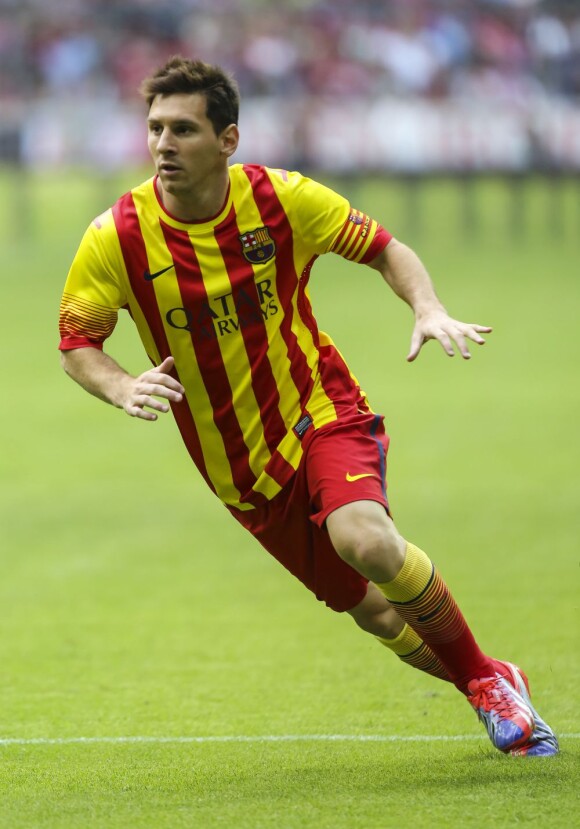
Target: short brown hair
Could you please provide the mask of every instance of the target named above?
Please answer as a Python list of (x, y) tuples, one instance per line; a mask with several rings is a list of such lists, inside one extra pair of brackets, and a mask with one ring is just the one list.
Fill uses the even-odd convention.
[(239, 92), (235, 79), (219, 66), (208, 64), (200, 60), (190, 60), (177, 55), (171, 58), (150, 77), (143, 81), (140, 90), (150, 108), (156, 95), (166, 96), (177, 94), (203, 94), (206, 100), (206, 114), (218, 136), (229, 124), (238, 124), (239, 108)]

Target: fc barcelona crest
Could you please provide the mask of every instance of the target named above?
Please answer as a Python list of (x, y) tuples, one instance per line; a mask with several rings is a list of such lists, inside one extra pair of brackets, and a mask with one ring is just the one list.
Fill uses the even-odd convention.
[(267, 227), (261, 227), (245, 233), (239, 236), (244, 257), (253, 264), (261, 264), (267, 262), (274, 256), (276, 249), (275, 243), (271, 236)]

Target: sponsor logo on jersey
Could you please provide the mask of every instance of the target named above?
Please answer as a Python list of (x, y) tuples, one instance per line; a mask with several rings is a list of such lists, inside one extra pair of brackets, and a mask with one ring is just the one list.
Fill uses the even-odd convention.
[(212, 297), (201, 298), (186, 307), (175, 307), (166, 312), (165, 317), (168, 324), (173, 328), (196, 333), (199, 339), (214, 339), (237, 333), (254, 325), (263, 324), (279, 313), (278, 299), (271, 280), (266, 278), (255, 283), (251, 282), (246, 288), (239, 288), (235, 291)]

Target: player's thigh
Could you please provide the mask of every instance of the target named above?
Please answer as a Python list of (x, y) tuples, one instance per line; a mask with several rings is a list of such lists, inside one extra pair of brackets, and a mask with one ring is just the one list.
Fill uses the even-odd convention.
[(309, 437), (306, 447), (304, 464), (310, 500), (314, 507), (311, 519), (321, 528), (330, 514), (350, 503), (363, 502), (375, 502), (382, 506), (383, 512), (389, 510), (386, 489), (386, 458), (389, 440), (384, 430), (383, 419), (379, 415), (357, 413), (325, 426)]
[(366, 594), (368, 581), (338, 555), (332, 544), (326, 528), (320, 527), (310, 520), (312, 509), (304, 476), (297, 475), (293, 485), (282, 492), (266, 505), (255, 510), (244, 512), (232, 511), (237, 520), (246, 527), (265, 549), (322, 601), (337, 612), (347, 611), (359, 604)]

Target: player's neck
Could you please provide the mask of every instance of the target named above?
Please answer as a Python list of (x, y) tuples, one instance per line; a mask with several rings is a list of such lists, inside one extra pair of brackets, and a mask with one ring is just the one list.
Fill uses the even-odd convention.
[(167, 212), (175, 218), (184, 222), (197, 222), (211, 219), (220, 213), (225, 203), (229, 187), (229, 170), (227, 170), (218, 178), (203, 183), (185, 192), (168, 192), (163, 186), (159, 176), (156, 180), (157, 191), (160, 199)]

